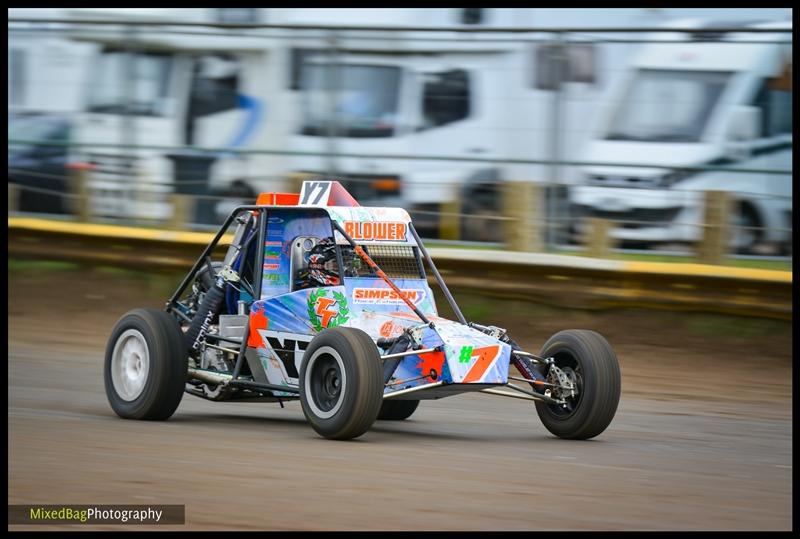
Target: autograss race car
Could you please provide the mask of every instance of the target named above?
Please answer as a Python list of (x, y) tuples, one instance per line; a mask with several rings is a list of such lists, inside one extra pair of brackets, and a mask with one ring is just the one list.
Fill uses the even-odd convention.
[[(466, 321), (403, 208), (361, 207), (337, 181), (307, 181), (299, 194), (263, 193), (254, 205), (236, 207), (162, 310), (134, 309), (118, 320), (107, 345), (104, 368), (105, 389), (112, 408), (122, 418), (165, 420), (175, 412), (185, 392), (211, 401), (285, 402), (299, 399), (305, 416), (317, 434), (333, 439), (352, 439), (365, 433), (376, 420), (403, 420), (412, 415), (421, 401), (476, 391), (532, 400), (546, 429), (562, 438), (589, 439), (605, 431), (615, 414), (620, 396), (620, 372), (616, 356), (605, 338), (590, 330), (564, 330), (552, 336), (537, 355), (523, 350), (500, 328)], [(458, 320), (440, 318), (426, 275), (426, 265)], [(234, 231), (223, 261), (211, 260), (215, 250), (232, 227)], [(522, 376), (511, 376), (509, 367), (513, 364)]]

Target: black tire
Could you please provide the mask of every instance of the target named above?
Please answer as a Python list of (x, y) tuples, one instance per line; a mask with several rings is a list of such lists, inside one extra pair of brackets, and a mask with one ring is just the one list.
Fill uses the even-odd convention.
[(420, 400), (387, 400), (382, 403), (377, 419), (380, 420), (404, 420), (411, 416), (417, 408), (419, 404)]
[(299, 375), (300, 398), (304, 415), (316, 432), (325, 438), (343, 440), (355, 438), (365, 433), (376, 420), (383, 401), (383, 369), (378, 350), (373, 340), (363, 331), (355, 328), (337, 327), (323, 331), (313, 338), (304, 354)]
[(231, 198), (240, 198), (244, 204), (254, 204), (257, 195), (253, 188), (242, 180), (235, 180), (225, 195)]
[[(187, 377), (188, 357), (182, 332), (176, 319), (166, 312), (153, 309), (135, 309), (124, 315), (116, 324), (107, 345), (104, 368), (104, 380), (107, 397), (114, 412), (122, 418), (150, 420), (164, 420), (173, 415), (182, 398)], [(139, 377), (126, 377), (125, 372), (140, 372), (140, 368), (125, 369), (125, 365), (129, 366), (134, 362), (145, 364), (134, 358), (142, 356), (142, 350), (146, 351), (147, 371)], [(132, 379), (144, 384), (137, 392), (137, 385), (132, 388), (125, 383)], [(131, 346), (134, 351), (126, 355), (132, 360), (125, 362), (125, 346)]]
[(217, 224), (222, 224), (234, 207), (241, 205), (248, 205), (255, 204), (258, 194), (251, 186), (241, 180), (235, 180), (226, 191), (217, 190), (212, 193), (217, 196), (223, 197), (227, 200), (219, 200), (212, 203), (214, 215)]
[(546, 358), (552, 357), (559, 368), (572, 370), (579, 392), (575, 399), (570, 399), (567, 408), (539, 401), (535, 404), (537, 412), (544, 426), (553, 434), (561, 438), (574, 439), (587, 439), (597, 436), (605, 430), (613, 419), (619, 403), (621, 384), (621, 377), (618, 361), (612, 348), (603, 336), (591, 330), (565, 330), (554, 335), (544, 344), (539, 356)]
[(501, 242), (503, 238), (502, 222), (496, 219), (499, 212), (499, 200), (500, 194), (495, 190), (479, 189), (468, 192), (462, 198), (462, 213), (470, 217), (461, 219), (460, 228), (460, 239), (467, 241), (488, 242)]
[(763, 240), (764, 233), (760, 216), (755, 207), (749, 203), (745, 202), (740, 202), (732, 217), (731, 225), (732, 229), (730, 244), (737, 254), (750, 254), (754, 253)]

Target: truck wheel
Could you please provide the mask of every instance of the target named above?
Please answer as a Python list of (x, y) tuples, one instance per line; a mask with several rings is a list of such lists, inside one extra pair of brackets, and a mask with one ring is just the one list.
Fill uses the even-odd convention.
[(489, 242), (499, 242), (503, 241), (502, 222), (496, 219), (499, 212), (499, 201), (500, 195), (496, 189), (480, 188), (468, 192), (462, 198), (462, 204), (461, 213), (467, 217), (460, 217), (460, 239), (466, 241)]
[(377, 347), (372, 339), (362, 330), (344, 327), (337, 327), (323, 331), (313, 338), (304, 354), (299, 375), (300, 399), (304, 415), (316, 432), (326, 438), (343, 440), (355, 438), (367, 431), (376, 419), (383, 402), (383, 369)]
[(750, 204), (746, 202), (740, 202), (732, 218), (731, 225), (733, 229), (731, 236), (731, 245), (738, 254), (749, 254), (754, 253), (759, 244), (761, 243), (763, 235), (761, 220), (756, 209)]
[(385, 400), (382, 404), (377, 419), (382, 420), (404, 420), (411, 416), (417, 408), (419, 404), (420, 400)]
[[(576, 439), (587, 439), (597, 436), (607, 428), (616, 412), (620, 396), (621, 377), (618, 361), (613, 350), (604, 337), (594, 331), (584, 330), (566, 330), (553, 335), (545, 344), (540, 353), (541, 357), (554, 359), (555, 364), (577, 388), (577, 396), (561, 395), (557, 389), (551, 393), (555, 397), (563, 396), (567, 402), (565, 406), (540, 402), (536, 402), (536, 410), (544, 426), (553, 434), (561, 438)], [(557, 379), (548, 376), (550, 383), (558, 383)]]
[(222, 224), (232, 210), (239, 205), (246, 205), (255, 204), (257, 196), (256, 191), (250, 186), (242, 180), (235, 180), (230, 187), (223, 191), (217, 190), (211, 193), (225, 198), (225, 200), (219, 200), (214, 203), (214, 214), (217, 224)]
[(136, 309), (126, 314), (117, 323), (107, 344), (104, 367), (104, 378), (107, 397), (112, 408), (120, 417), (134, 419), (165, 420), (175, 412), (183, 396), (187, 375), (188, 359), (182, 331), (177, 321), (168, 312), (152, 309)]

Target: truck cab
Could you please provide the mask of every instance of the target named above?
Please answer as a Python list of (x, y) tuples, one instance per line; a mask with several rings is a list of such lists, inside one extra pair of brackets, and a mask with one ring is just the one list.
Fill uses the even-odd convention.
[[(93, 41), (98, 47), (88, 82), (85, 108), (76, 125), (76, 139), (81, 145), (82, 159), (92, 166), (89, 181), (93, 213), (97, 215), (149, 220), (165, 220), (174, 213), (170, 194), (256, 196), (251, 188), (245, 189), (248, 178), (264, 175), (265, 170), (276, 171), (277, 176), (264, 183), (273, 188), (281, 183), (282, 156), (273, 154), (247, 159), (234, 151), (255, 146), (280, 150), (286, 137), (282, 127), (290, 124), (288, 108), (285, 104), (281, 73), (282, 52), (266, 39), (215, 35), (173, 35), (166, 31), (149, 30), (145, 28), (132, 36), (109, 29), (85, 34), (74, 30), (73, 39)], [(215, 222), (214, 204), (203, 200), (195, 218), (208, 223)], [(201, 153), (192, 148), (209, 148)]]
[[(539, 85), (528, 68), (538, 49), (523, 43), (466, 43), (457, 48), (427, 48), (425, 43), (410, 41), (400, 53), (354, 52), (339, 55), (319, 54), (308, 56), (304, 64), (300, 97), (302, 116), (291, 145), (300, 152), (292, 161), (292, 169), (312, 176), (329, 170), (366, 204), (399, 204), (413, 212), (419, 230), (436, 234), (440, 204), (460, 201), (460, 212), (476, 218), (462, 220), (462, 235), (472, 240), (499, 241), (499, 222), (483, 219), (499, 213), (499, 180), (547, 179), (548, 167), (540, 164), (502, 163), (502, 159), (547, 160), (552, 148), (543, 125), (551, 124), (553, 88)], [(576, 97), (576, 113), (589, 114), (595, 85), (587, 80), (564, 86), (565, 95)], [(584, 135), (578, 130), (568, 130), (562, 152), (570, 158)], [(437, 156), (441, 159), (419, 159), (424, 155)], [(564, 181), (570, 181), (565, 169)]]
[[(587, 146), (582, 161), (611, 164), (583, 166), (583, 183), (571, 188), (570, 198), (575, 215), (600, 217), (623, 222), (612, 232), (617, 240), (651, 244), (697, 242), (702, 236), (703, 190), (730, 191), (734, 200), (731, 247), (747, 253), (764, 243), (790, 243), (792, 176), (754, 172), (706, 171), (682, 167), (720, 167), (750, 169), (791, 170), (792, 132), (791, 31), (791, 22), (753, 25), (752, 28), (775, 29), (776, 33), (732, 33), (722, 36), (696, 35), (705, 41), (697, 41), (686, 33), (660, 34), (660, 42), (645, 45), (610, 91), (609, 106), (600, 115), (595, 134)], [(682, 23), (702, 28), (701, 23)]]

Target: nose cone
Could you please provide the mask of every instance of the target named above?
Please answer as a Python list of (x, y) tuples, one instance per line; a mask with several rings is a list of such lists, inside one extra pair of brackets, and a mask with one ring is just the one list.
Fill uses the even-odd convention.
[(436, 330), (443, 342), (447, 365), (454, 383), (489, 383), (494, 384), (507, 382), (511, 350), (510, 346), (488, 335), (458, 323), (444, 320), (436, 320)]

